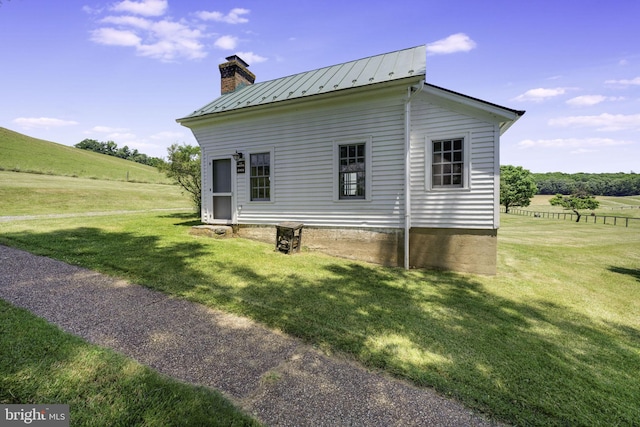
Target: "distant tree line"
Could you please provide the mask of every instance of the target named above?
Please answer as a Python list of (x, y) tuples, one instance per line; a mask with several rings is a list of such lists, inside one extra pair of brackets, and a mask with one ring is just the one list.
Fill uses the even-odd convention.
[(582, 173), (570, 174), (558, 172), (551, 173), (531, 173), (534, 179), (538, 190), (537, 194), (550, 195), (554, 195), (558, 194), (565, 195), (575, 194), (580, 192), (593, 195), (604, 196), (625, 196), (640, 195), (640, 175), (633, 172), (629, 173)]
[(120, 158), (155, 167), (157, 167), (163, 164), (164, 160), (160, 158), (147, 156), (147, 154), (139, 153), (137, 149), (130, 150), (126, 144), (123, 148), (118, 148), (117, 144), (112, 141), (103, 142), (92, 139), (86, 139), (75, 145), (76, 148), (83, 149)]

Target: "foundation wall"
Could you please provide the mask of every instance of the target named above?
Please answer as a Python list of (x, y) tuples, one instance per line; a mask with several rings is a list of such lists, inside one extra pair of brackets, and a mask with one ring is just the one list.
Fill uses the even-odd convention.
[(497, 251), (497, 230), (452, 229), (412, 228), (410, 234), (410, 267), (427, 267), (479, 274), (496, 275)]
[[(355, 259), (390, 266), (403, 265), (404, 261), (402, 256), (403, 248), (403, 231), (399, 229), (334, 228), (324, 227), (305, 227), (302, 231), (302, 246), (312, 250), (316, 250), (331, 255), (351, 259)], [(237, 232), (238, 236), (261, 241), (275, 245), (276, 230), (274, 226), (254, 226), (240, 225)]]
[[(492, 275), (496, 274), (497, 244), (497, 230), (447, 229), (412, 228), (410, 234), (410, 268), (433, 268), (463, 272)], [(302, 246), (307, 248), (343, 258), (354, 259), (390, 266), (403, 266), (404, 233), (403, 229), (330, 228), (318, 227), (304, 227), (302, 233)], [(235, 233), (240, 237), (261, 241), (275, 245), (276, 230), (274, 226), (238, 225)]]

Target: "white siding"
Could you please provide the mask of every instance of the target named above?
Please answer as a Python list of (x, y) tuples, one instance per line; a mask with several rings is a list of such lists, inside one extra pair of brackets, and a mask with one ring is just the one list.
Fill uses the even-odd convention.
[[(404, 220), (403, 186), (404, 108), (403, 96), (406, 89), (397, 90), (365, 99), (346, 101), (344, 96), (330, 102), (300, 104), (299, 108), (276, 108), (232, 115), (205, 126), (192, 128), (201, 146), (205, 160), (214, 157), (229, 157), (237, 150), (245, 153), (246, 173), (237, 175), (234, 168), (236, 219), (238, 224), (274, 224), (284, 221), (297, 221), (316, 226), (401, 227)], [(372, 193), (369, 201), (334, 201), (334, 141), (350, 138), (370, 138), (372, 158)], [(249, 153), (273, 149), (271, 202), (253, 202), (249, 200), (248, 188), (249, 170)], [(207, 193), (210, 177), (204, 164), (203, 181), (203, 192)], [(205, 196), (203, 211), (210, 209), (209, 202)]]
[[(439, 105), (426, 94), (418, 94), (411, 103), (411, 227), (492, 229), (497, 227), (494, 208), (495, 198), (495, 157), (498, 153), (495, 149), (499, 137), (495, 123), (453, 111), (449, 108)], [(426, 159), (426, 142), (429, 135), (441, 135), (459, 136), (464, 133), (470, 137), (470, 174), (469, 189), (435, 190), (426, 188), (425, 173), (430, 170), (430, 159)]]

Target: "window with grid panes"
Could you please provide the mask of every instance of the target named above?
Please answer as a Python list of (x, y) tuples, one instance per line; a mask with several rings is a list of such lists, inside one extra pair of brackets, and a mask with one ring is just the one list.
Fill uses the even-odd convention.
[(251, 201), (270, 201), (270, 152), (250, 154), (250, 193)]
[(339, 145), (339, 199), (365, 199), (366, 177), (366, 172), (365, 143)]
[(464, 179), (464, 138), (457, 138), (455, 139), (432, 140), (432, 170), (431, 183), (433, 188), (454, 187), (463, 187)]

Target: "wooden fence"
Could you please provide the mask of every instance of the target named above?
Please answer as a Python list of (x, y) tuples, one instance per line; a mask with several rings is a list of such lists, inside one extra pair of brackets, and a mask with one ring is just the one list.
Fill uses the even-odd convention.
[[(623, 225), (626, 227), (640, 226), (640, 218), (634, 218), (614, 216), (589, 214), (583, 214), (581, 217), (580, 222), (590, 223), (597, 224), (595, 223), (607, 224), (616, 226)], [(509, 214), (528, 216), (540, 218), (546, 218), (568, 220), (576, 221), (577, 217), (574, 213), (566, 212), (538, 212), (514, 208), (510, 208)], [(505, 213), (505, 208), (501, 206), (501, 212)]]

